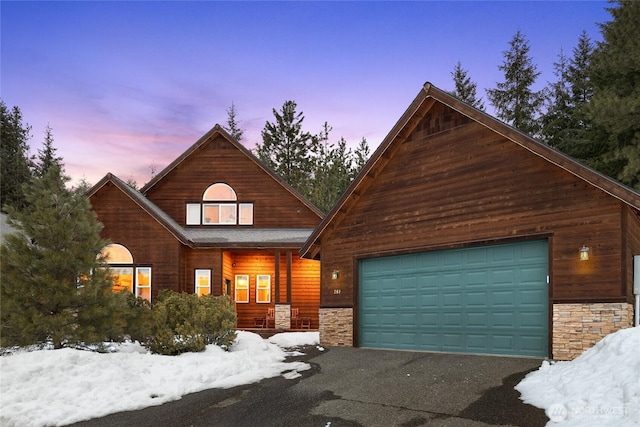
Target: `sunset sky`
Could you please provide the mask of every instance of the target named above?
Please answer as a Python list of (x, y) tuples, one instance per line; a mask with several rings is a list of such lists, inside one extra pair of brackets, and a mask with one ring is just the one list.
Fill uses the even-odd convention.
[(30, 145), (34, 153), (41, 145), (47, 123), (53, 128), (54, 142), (73, 181), (83, 178), (94, 184), (109, 171), (125, 180), (133, 178), (141, 185), (149, 180), (151, 167), (159, 171), (217, 123), (226, 124), (228, 108), (234, 103), (244, 135), (243, 144), (252, 149), (261, 139), (260, 132), (286, 100), (294, 100), (305, 117), (303, 129), (317, 134), (326, 120), (333, 129), (329, 139), (335, 143), (341, 136), (355, 146), (363, 136), (374, 150), (428, 80), (445, 91), (453, 89), (451, 71), (460, 60), (488, 107), (485, 90), (504, 78), (498, 67), (513, 35), (520, 29), (530, 42), (530, 54), (542, 75), (538, 78), (537, 90), (555, 79), (551, 69), (562, 49), (569, 56), (583, 30), (594, 41), (602, 40), (598, 24), (611, 20), (605, 1), (541, 1), (519, 2), (497, 1), (332, 2), (100, 1), (41, 2), (4, 0), (0, 3), (1, 25), (0, 97), (8, 107), (18, 106), (32, 128)]

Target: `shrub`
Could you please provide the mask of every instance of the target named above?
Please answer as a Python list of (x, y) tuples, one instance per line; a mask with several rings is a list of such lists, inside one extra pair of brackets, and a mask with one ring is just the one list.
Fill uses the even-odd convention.
[(203, 351), (208, 344), (215, 344), (227, 349), (235, 338), (236, 314), (230, 298), (226, 296), (205, 296), (199, 297), (195, 294), (177, 293), (169, 291), (162, 291), (152, 310), (152, 335), (145, 343), (145, 347), (155, 353), (167, 355), (175, 355), (187, 352), (196, 352)]

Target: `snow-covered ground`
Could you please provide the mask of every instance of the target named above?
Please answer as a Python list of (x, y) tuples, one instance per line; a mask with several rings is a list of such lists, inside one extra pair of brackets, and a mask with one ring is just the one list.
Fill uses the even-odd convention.
[(524, 402), (545, 410), (550, 419), (547, 426), (570, 427), (623, 427), (640, 426), (640, 326), (621, 330), (607, 336), (594, 346), (572, 361), (551, 363), (545, 361), (538, 370), (529, 374), (515, 387), (521, 394), (521, 398)]
[(319, 345), (319, 332), (281, 333), (266, 340), (254, 333), (238, 331), (237, 338), (229, 353), (211, 344), (203, 353), (186, 353), (175, 357), (149, 354), (142, 346), (133, 343), (117, 345), (112, 353), (99, 353), (71, 349), (24, 351), (0, 357), (0, 425), (18, 427), (52, 425), (62, 425), (123, 411), (140, 409), (179, 399), (184, 395), (212, 388), (227, 388), (255, 382), (280, 375), (290, 379), (300, 376), (299, 372), (309, 369), (310, 365), (303, 362), (285, 362), (285, 356), (298, 353), (286, 351), (292, 348), (307, 345)]
[[(285, 362), (285, 356), (299, 354), (289, 349), (306, 345), (318, 345), (318, 332), (278, 334), (266, 340), (255, 334), (240, 331), (231, 351), (226, 352), (215, 346), (208, 346), (205, 352), (184, 354), (176, 357), (153, 355), (137, 344), (119, 344), (113, 353), (98, 353), (68, 349), (57, 350), (23, 351), (0, 357), (0, 426), (21, 426), (62, 425), (126, 410), (134, 410), (175, 400), (186, 394), (212, 388), (229, 388), (280, 375), (294, 379), (311, 366), (302, 362)], [(640, 427), (640, 327), (622, 330), (606, 337), (595, 346), (571, 362), (543, 363), (539, 370), (531, 373), (516, 386), (524, 402), (545, 409), (551, 420), (547, 425), (560, 427), (589, 426)]]

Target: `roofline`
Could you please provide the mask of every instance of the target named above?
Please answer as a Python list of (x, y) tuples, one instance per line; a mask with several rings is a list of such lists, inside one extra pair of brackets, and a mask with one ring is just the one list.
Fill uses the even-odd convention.
[(147, 192), (166, 177), (169, 173), (184, 161), (200, 147), (218, 134), (224, 138), (246, 156), (290, 193), (316, 214), (319, 218), (323, 218), (324, 214), (319, 208), (314, 205), (270, 168), (267, 166), (248, 149), (240, 143), (218, 124), (217, 124), (200, 138), (190, 147), (177, 158), (155, 176), (139, 190), (145, 197)]
[[(109, 182), (112, 183), (126, 195), (137, 205), (161, 225), (180, 242), (191, 247), (193, 243), (181, 232), (180, 227), (170, 223), (157, 215), (154, 211), (149, 209), (145, 204), (148, 203), (153, 205), (153, 203), (147, 199), (138, 191), (134, 189), (112, 173), (108, 173), (102, 179), (87, 192), (87, 197), (90, 197), (94, 195)], [(146, 201), (143, 203), (140, 201), (142, 200)]]
[(537, 141), (531, 137), (482, 111), (465, 103), (427, 82), (426, 82), (416, 97), (375, 151), (349, 186), (320, 223), (299, 251), (300, 257), (315, 258), (319, 255), (320, 248), (317, 241), (341, 210), (347, 200), (351, 198), (355, 191), (388, 149), (399, 136), (401, 132), (412, 131), (417, 122), (414, 118), (424, 103), (431, 99), (442, 103), (533, 153), (590, 184), (635, 209), (640, 210), (640, 193), (605, 175), (552, 148)]

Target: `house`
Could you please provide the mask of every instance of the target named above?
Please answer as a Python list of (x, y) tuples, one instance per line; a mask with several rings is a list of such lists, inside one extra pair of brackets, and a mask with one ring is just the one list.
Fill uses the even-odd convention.
[(560, 153), (427, 83), (352, 183), (299, 251), (304, 259), (321, 260), (320, 332), (322, 344), (365, 347), (533, 356), (571, 359), (608, 333), (633, 325), (633, 255), (640, 255), (640, 194)]
[[(293, 308), (309, 328), (318, 328), (319, 284), (320, 261), (301, 259), (298, 255), (299, 250), (324, 215), (217, 125), (138, 191), (132, 188), (112, 174), (107, 174), (88, 193), (93, 209), (104, 226), (101, 236), (113, 243), (103, 249), (115, 277), (117, 289), (124, 288), (153, 302), (161, 290), (232, 296), (236, 304), (239, 328), (265, 327), (287, 329), (301, 326), (290, 323), (290, 314)], [(271, 319), (266, 318), (270, 308), (273, 314)]]

